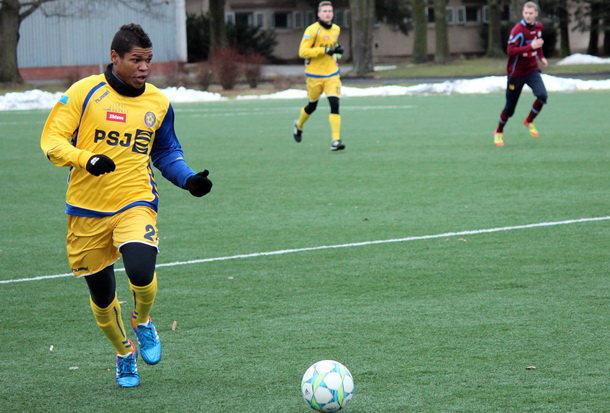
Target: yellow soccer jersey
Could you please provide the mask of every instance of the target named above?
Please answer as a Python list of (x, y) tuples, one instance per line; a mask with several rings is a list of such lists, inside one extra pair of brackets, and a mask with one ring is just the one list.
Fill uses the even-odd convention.
[[(157, 210), (158, 194), (151, 163), (161, 171), (165, 177), (183, 189), (187, 179), (196, 173), (183, 160), (182, 149), (175, 135), (173, 121), (173, 110), (166, 96), (151, 84), (146, 84), (144, 93), (137, 97), (130, 97), (120, 94), (109, 85), (104, 74), (86, 77), (70, 87), (55, 106), (47, 119), (41, 138), (41, 149), (54, 165), (71, 167), (66, 198), (66, 212), (71, 215), (100, 217), (114, 214), (137, 205), (145, 205)], [(91, 175), (86, 169), (87, 161), (95, 154), (103, 154), (111, 158), (117, 167), (115, 171), (98, 176)]]
[(339, 74), (340, 70), (334, 57), (325, 53), (326, 47), (333, 47), (337, 44), (340, 33), (339, 25), (333, 24), (329, 30), (325, 28), (317, 22), (306, 28), (299, 49), (299, 56), (305, 59), (305, 76), (310, 77), (322, 77), (322, 78), (335, 76)]

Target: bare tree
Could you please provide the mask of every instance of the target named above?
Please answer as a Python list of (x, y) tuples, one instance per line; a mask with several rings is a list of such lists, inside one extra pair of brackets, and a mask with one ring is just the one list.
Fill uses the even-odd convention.
[(426, 16), (426, 0), (412, 0), (412, 11), (414, 26), (414, 34), (413, 53), (411, 59), (413, 63), (425, 63), (427, 60), (427, 40), (428, 24)]
[(55, 1), (56, 0), (37, 0), (33, 1), (7, 0), (0, 0), (0, 83), (23, 83), (23, 79), (20, 74), (18, 69), (17, 54), (17, 47), (19, 39), (19, 30), (21, 22), (39, 8), (44, 3)]
[(435, 56), (434, 61), (438, 64), (444, 64), (449, 61), (450, 57), (448, 38), (447, 11), (446, 13), (447, 0), (434, 0), (434, 15), (436, 36), (435, 37)]
[(351, 45), (353, 64), (353, 71), (356, 75), (361, 76), (374, 71), (372, 51), (375, 2), (374, 0), (349, 0), (351, 15), (351, 26), (352, 28)]

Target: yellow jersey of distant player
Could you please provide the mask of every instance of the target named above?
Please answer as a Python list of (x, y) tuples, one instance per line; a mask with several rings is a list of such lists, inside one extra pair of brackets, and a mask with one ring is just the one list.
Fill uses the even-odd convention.
[(327, 47), (335, 47), (338, 43), (340, 32), (340, 27), (334, 23), (328, 30), (318, 22), (306, 27), (299, 49), (299, 56), (305, 59), (305, 76), (321, 78), (331, 77), (340, 74), (340, 69), (334, 57), (325, 53)]
[[(50, 161), (59, 166), (70, 166), (70, 170), (66, 198), (66, 212), (70, 215), (97, 217), (112, 215), (138, 205), (146, 205), (157, 211), (158, 193), (151, 162), (169, 180), (183, 189), (187, 179), (196, 173), (184, 162), (182, 149), (174, 132), (174, 111), (166, 96), (153, 85), (146, 84), (144, 93), (136, 97), (131, 97), (120, 94), (109, 85), (104, 74), (87, 77), (77, 82), (65, 92), (48, 117), (41, 138), (41, 148)], [(86, 169), (87, 161), (95, 154), (103, 154), (111, 158), (116, 166), (115, 171), (98, 176), (91, 175)]]

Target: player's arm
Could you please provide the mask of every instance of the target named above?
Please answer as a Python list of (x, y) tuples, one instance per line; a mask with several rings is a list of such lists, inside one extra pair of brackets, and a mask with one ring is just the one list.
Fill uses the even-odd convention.
[(535, 39), (529, 43), (525, 43), (524, 34), (519, 30), (517, 25), (511, 32), (507, 47), (507, 54), (512, 57), (528, 53), (528, 56), (531, 57), (536, 55), (536, 49), (541, 48), (543, 41), (542, 39)]
[(299, 49), (299, 57), (306, 59), (317, 57), (325, 54), (327, 49), (323, 46), (315, 46), (318, 34), (314, 26), (314, 30), (306, 30), (301, 41)]
[[(543, 47), (539, 47), (537, 50), (537, 56), (538, 58), (541, 62), (544, 67), (548, 66), (548, 62), (545, 56), (543, 51)], [(539, 30), (541, 34), (543, 30), (543, 25), (541, 24)]]
[(178, 187), (188, 190), (195, 196), (201, 197), (209, 192), (212, 187), (212, 183), (207, 177), (209, 172), (206, 170), (196, 174), (187, 164), (183, 157), (183, 151), (181, 146), (175, 133), (174, 124), (174, 112), (171, 103), (168, 107), (168, 111), (160, 127), (157, 131), (151, 152), (151, 158), (154, 166), (160, 170), (163, 176)]
[(88, 161), (94, 154), (90, 152), (76, 148), (71, 142), (72, 136), (78, 128), (80, 120), (80, 108), (77, 96), (65, 94), (54, 107), (46, 121), (41, 137), (41, 148), (47, 158), (53, 163), (58, 166), (69, 166), (85, 168)]

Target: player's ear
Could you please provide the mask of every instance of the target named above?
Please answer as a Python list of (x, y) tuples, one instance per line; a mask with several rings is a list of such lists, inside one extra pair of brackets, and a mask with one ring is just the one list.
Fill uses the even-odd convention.
[(118, 61), (119, 57), (118, 53), (114, 50), (111, 50), (110, 57), (113, 64), (116, 64)]

